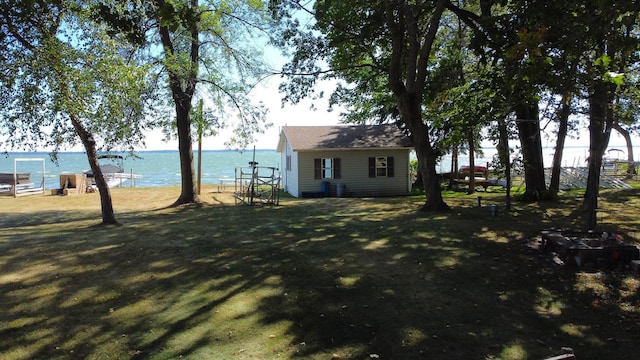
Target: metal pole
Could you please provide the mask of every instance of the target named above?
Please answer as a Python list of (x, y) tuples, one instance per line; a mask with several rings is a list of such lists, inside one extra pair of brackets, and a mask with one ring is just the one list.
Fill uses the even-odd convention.
[(13, 193), (14, 197), (17, 197), (17, 159), (14, 159), (14, 163), (13, 182)]
[(256, 165), (257, 165), (255, 161), (255, 146), (254, 144), (253, 155), (253, 159), (251, 163), (252, 174), (250, 190), (250, 199), (249, 204), (253, 206), (254, 192), (255, 187), (256, 171)]

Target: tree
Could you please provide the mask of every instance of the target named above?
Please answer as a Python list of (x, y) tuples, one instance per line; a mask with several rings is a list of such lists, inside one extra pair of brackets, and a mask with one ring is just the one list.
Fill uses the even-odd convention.
[(526, 188), (523, 198), (527, 200), (538, 200), (546, 190), (542, 149), (540, 121), (538, 105), (540, 100), (540, 93), (549, 70), (544, 44), (546, 40), (546, 29), (544, 21), (540, 19), (537, 2), (517, 1), (502, 2), (486, 0), (480, 1), (475, 7), (471, 6), (467, 9), (450, 7), (463, 21), (473, 29), (475, 34), (470, 45), (493, 73), (492, 88), (498, 99), (503, 99), (505, 103), (500, 109), (509, 108), (509, 112), (514, 115), (523, 158)]
[(627, 177), (630, 178), (634, 175), (637, 175), (637, 170), (634, 163), (633, 148), (630, 131), (622, 126), (619, 122), (613, 122), (613, 129), (617, 131), (624, 139), (626, 144), (627, 152), (627, 170), (626, 168)]
[[(349, 98), (343, 94), (351, 90), (367, 100), (357, 100), (357, 105), (366, 104), (368, 110), (377, 109), (387, 110), (379, 119), (396, 119), (402, 128), (408, 130), (414, 145), (418, 161), (418, 168), (423, 180), (426, 196), (422, 210), (435, 211), (449, 209), (442, 198), (439, 178), (436, 173), (436, 163), (442, 153), (432, 142), (430, 131), (432, 126), (423, 116), (424, 97), (431, 66), (430, 60), (442, 15), (448, 2), (444, 0), (433, 2), (410, 2), (398, 0), (348, 2), (333, 0), (315, 1), (313, 14), (316, 22), (309, 31), (300, 31), (298, 21), (291, 19), (289, 29), (283, 35), (284, 42), (296, 49), (291, 62), (282, 71), (290, 77), (290, 82), (281, 87), (287, 94), (285, 99), (295, 101), (311, 93), (316, 80), (321, 76), (344, 79), (349, 85), (341, 88), (341, 94), (331, 99), (337, 100)], [(300, 5), (294, 1), (284, 4), (300, 9)], [(322, 64), (328, 64), (329, 69), (323, 69)]]
[(203, 99), (209, 109), (207, 117), (216, 121), (207, 122), (217, 129), (230, 123), (226, 121), (229, 114), (237, 116), (233, 136), (226, 145), (243, 149), (252, 142), (255, 135), (270, 125), (266, 120), (266, 109), (261, 102), (255, 104), (249, 93), (257, 83), (270, 73), (262, 57), (264, 46), (268, 43), (272, 22), (268, 5), (265, 1), (217, 0), (200, 1), (196, 0), (155, 0), (151, 2), (103, 0), (99, 6), (101, 20), (110, 27), (113, 32), (127, 35), (131, 41), (143, 41), (147, 47), (149, 55), (146, 62), (158, 65), (156, 69), (159, 78), (164, 80), (174, 109), (171, 115), (156, 122), (168, 136), (177, 136), (181, 173), (181, 193), (173, 205), (199, 202), (193, 158), (193, 132), (210, 133), (215, 130), (202, 127), (203, 122), (194, 122), (192, 108), (194, 99)]
[(613, 127), (625, 140), (627, 151), (627, 176), (630, 177), (637, 174), (638, 169), (636, 168), (634, 160), (633, 147), (631, 136), (632, 133), (637, 133), (640, 120), (640, 114), (637, 109), (640, 102), (640, 89), (638, 86), (638, 75), (637, 70), (632, 67), (624, 74), (618, 74), (617, 77), (622, 77), (624, 81), (620, 85), (620, 90), (616, 95), (613, 106), (614, 116), (614, 122)]
[(572, 96), (569, 92), (565, 92), (561, 97), (561, 100), (559, 106), (559, 111), (557, 112), (558, 124), (558, 128), (556, 136), (556, 150), (555, 150), (552, 162), (552, 171), (549, 184), (549, 190), (554, 193), (558, 193), (560, 189), (560, 183), (561, 167), (564, 144), (569, 130), (569, 117), (572, 113)]
[[(584, 204), (587, 209), (587, 229), (595, 229), (598, 191), (602, 158), (608, 144), (610, 133), (615, 123), (614, 100), (619, 93), (623, 78), (611, 74), (627, 73), (630, 65), (637, 61), (638, 38), (638, 9), (626, 1), (616, 1), (605, 4), (595, 1), (565, 3), (541, 1), (512, 1), (516, 20), (510, 28), (519, 29), (516, 42), (511, 42), (506, 53), (509, 59), (525, 60), (518, 67), (521, 89), (525, 88), (525, 96), (518, 96), (519, 99), (533, 99), (546, 89), (562, 99), (557, 115), (560, 122), (554, 167), (553, 190), (557, 190), (559, 174), (560, 158), (565, 134), (569, 126), (568, 119), (573, 110), (571, 98), (580, 97), (575, 102), (588, 104), (590, 141), (589, 172)], [(516, 112), (524, 115), (517, 118), (536, 121), (539, 105), (532, 102), (515, 101)], [(539, 124), (537, 129), (520, 130), (521, 143), (524, 137), (531, 140), (539, 137)], [(528, 160), (525, 152), (525, 171), (534, 161)], [(537, 144), (532, 144), (529, 149), (538, 149)], [(523, 142), (523, 150), (529, 150)], [(535, 85), (527, 90), (528, 84)], [(535, 178), (544, 178), (540, 174)], [(527, 191), (530, 184), (527, 180)]]
[[(270, 24), (267, 17), (267, 6), (261, 1), (247, 1), (234, 0), (216, 1), (178, 0), (174, 1), (156, 0), (144, 9), (146, 16), (154, 23), (155, 33), (150, 34), (150, 45), (157, 44), (162, 48), (161, 63), (175, 108), (175, 128), (177, 132), (181, 172), (181, 193), (174, 205), (198, 202), (193, 157), (192, 119), (191, 114), (192, 102), (197, 91), (201, 86), (202, 97), (207, 98), (216, 108), (216, 117), (222, 118), (229, 112), (235, 113), (239, 119), (232, 144), (243, 148), (253, 140), (253, 134), (259, 132), (266, 123), (266, 111), (262, 104), (253, 104), (248, 93), (256, 80), (266, 75), (266, 68), (261, 58), (260, 43), (265, 43)], [(116, 20), (126, 19), (127, 8), (118, 7), (116, 2), (110, 9), (109, 23), (115, 28)], [(249, 45), (251, 39), (257, 40), (255, 46)]]
[[(449, 187), (451, 187), (458, 172), (457, 159), (459, 153), (466, 151), (468, 156), (470, 169), (475, 169), (475, 158), (477, 153), (481, 153), (482, 134), (480, 130), (483, 125), (489, 123), (490, 118), (486, 116), (486, 95), (483, 89), (477, 88), (480, 67), (477, 59), (467, 46), (469, 39), (469, 31), (459, 19), (452, 13), (448, 12), (443, 14), (441, 29), (436, 40), (437, 44), (433, 56), (436, 59), (428, 78), (423, 109), (425, 119), (429, 119), (433, 144), (439, 149), (452, 149), (454, 157), (449, 182)], [(475, 176), (469, 175), (468, 194), (472, 194), (476, 189)]]
[(580, 60), (585, 44), (581, 41), (582, 33), (581, 25), (575, 21), (575, 12), (567, 11), (566, 4), (554, 3), (547, 6), (543, 6), (539, 11), (544, 14), (546, 27), (553, 27), (554, 31), (547, 32), (546, 46), (550, 49), (546, 51), (552, 70), (547, 74), (545, 82), (547, 101), (549, 108), (555, 109), (550, 116), (557, 124), (555, 150), (552, 162), (549, 191), (554, 194), (558, 194), (560, 183), (561, 167), (564, 147), (566, 139), (575, 128), (574, 122), (570, 119), (578, 110), (577, 103), (581, 101), (578, 83), (578, 74), (580, 70)]
[(617, 75), (627, 73), (632, 65), (637, 61), (637, 51), (640, 40), (637, 35), (640, 24), (639, 11), (636, 7), (626, 2), (621, 2), (614, 7), (596, 2), (589, 7), (585, 6), (582, 10), (586, 32), (585, 38), (589, 51), (585, 52), (583, 59), (585, 70), (582, 79), (584, 88), (587, 92), (589, 107), (589, 124), (590, 144), (588, 164), (588, 180), (583, 203), (586, 209), (586, 229), (595, 229), (597, 225), (597, 219), (596, 212), (598, 208), (599, 184), (603, 156), (608, 144), (611, 132), (614, 127), (614, 100), (624, 81), (623, 77)]
[(141, 142), (145, 121), (145, 102), (152, 94), (146, 75), (146, 70), (134, 62), (134, 49), (117, 37), (108, 36), (104, 28), (92, 21), (90, 9), (69, 1), (23, 1), (4, 0), (0, 6), (0, 56), (1, 60), (0, 96), (6, 106), (1, 108), (7, 146), (34, 149), (38, 145), (50, 146), (54, 158), (60, 149), (76, 144), (79, 140), (85, 149), (100, 195), (103, 224), (117, 224), (108, 187), (104, 179), (97, 160), (97, 150), (110, 150), (122, 145), (131, 148)]

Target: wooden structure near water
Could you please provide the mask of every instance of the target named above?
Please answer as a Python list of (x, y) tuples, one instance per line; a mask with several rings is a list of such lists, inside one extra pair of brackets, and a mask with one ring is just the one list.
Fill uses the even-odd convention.
[(274, 167), (259, 167), (257, 162), (251, 161), (248, 167), (235, 167), (235, 176), (234, 195), (235, 199), (249, 205), (253, 205), (258, 202), (259, 203), (277, 205), (279, 204), (280, 179), (279, 169)]
[(60, 174), (60, 189), (55, 190), (55, 194), (60, 195), (73, 195), (82, 194), (88, 192), (91, 188), (91, 184), (87, 182), (87, 178), (86, 174)]
[[(16, 197), (28, 195), (41, 194), (45, 193), (45, 170), (44, 159), (40, 158), (14, 158), (14, 169), (13, 173), (4, 173), (0, 174), (0, 195), (11, 196)], [(41, 162), (41, 172), (42, 176), (40, 184), (37, 185), (32, 182), (30, 173), (18, 172), (18, 162)]]
[[(584, 167), (562, 167), (560, 170), (560, 190), (583, 189), (587, 188), (588, 174), (588, 168)], [(629, 189), (633, 187), (622, 180), (603, 171), (600, 173), (600, 187), (607, 189)], [(545, 170), (545, 176), (547, 180), (547, 184), (549, 183), (552, 169), (547, 167)]]

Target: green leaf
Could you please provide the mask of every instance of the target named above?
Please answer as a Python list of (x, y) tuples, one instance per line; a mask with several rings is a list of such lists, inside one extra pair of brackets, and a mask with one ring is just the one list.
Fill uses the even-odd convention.
[(608, 67), (611, 62), (611, 58), (608, 55), (604, 54), (603, 55), (595, 59), (594, 64), (597, 66)]

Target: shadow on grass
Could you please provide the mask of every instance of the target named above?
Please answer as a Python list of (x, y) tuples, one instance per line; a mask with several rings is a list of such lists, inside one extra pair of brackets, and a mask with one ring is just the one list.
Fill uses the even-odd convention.
[(457, 199), (453, 211), (445, 214), (417, 213), (421, 198), (287, 200), (282, 207), (209, 205), (162, 209), (141, 213), (126, 213), (118, 216), (126, 226), (102, 228), (74, 228), (74, 220), (85, 221), (85, 216), (65, 213), (66, 223), (52, 228), (53, 221), (7, 228), (0, 231), (0, 315), (0, 352), (13, 359), (184, 358), (288, 358), (327, 359), (335, 355), (343, 359), (429, 359), (542, 358), (557, 353), (562, 346), (572, 346), (580, 358), (631, 358), (639, 339), (637, 286), (621, 276), (617, 288), (629, 288), (631, 305), (606, 300), (597, 283), (581, 274), (551, 266), (533, 250), (524, 246), (525, 241), (550, 224), (536, 207), (525, 206), (507, 215), (491, 217), (487, 208), (473, 207), (475, 197)]

